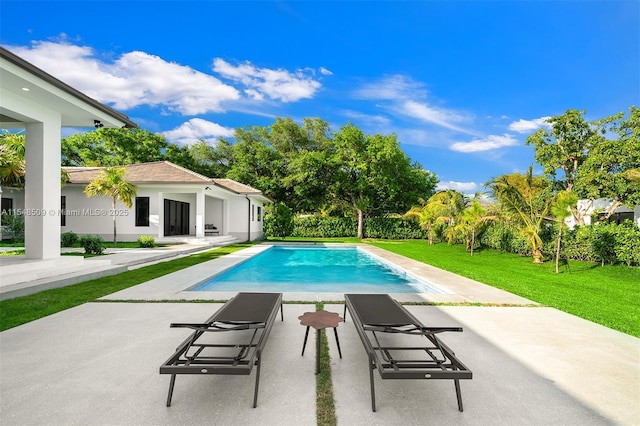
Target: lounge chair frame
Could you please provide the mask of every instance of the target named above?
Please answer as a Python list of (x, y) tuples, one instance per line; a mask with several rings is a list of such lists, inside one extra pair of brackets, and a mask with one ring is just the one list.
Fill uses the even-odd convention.
[[(387, 294), (345, 294), (344, 319), (348, 310), (352, 318), (357, 332), (368, 355), (372, 411), (376, 411), (374, 380), (373, 370), (377, 369), (382, 379), (454, 379), (459, 412), (463, 410), (459, 379), (472, 379), (472, 373), (436, 335), (443, 332), (462, 332), (462, 327), (425, 327), (420, 321), (401, 305)], [(381, 333), (398, 333), (415, 336), (420, 339), (421, 344), (417, 346), (385, 346), (379, 341)], [(398, 354), (408, 354), (410, 358), (400, 358)]]
[[(166, 405), (170, 407), (177, 374), (199, 374), (250, 375), (255, 364), (256, 372), (253, 407), (257, 407), (257, 402), (262, 354), (279, 309), (283, 321), (282, 293), (238, 293), (203, 323), (171, 323), (170, 328), (190, 328), (195, 331), (178, 346), (175, 352), (160, 368), (160, 374), (171, 374), (169, 389)], [(244, 331), (249, 335), (248, 340), (226, 344), (204, 343), (198, 340), (209, 333), (224, 333)], [(225, 348), (231, 351), (235, 350), (235, 354), (230, 356), (214, 355), (208, 354), (209, 350)]]

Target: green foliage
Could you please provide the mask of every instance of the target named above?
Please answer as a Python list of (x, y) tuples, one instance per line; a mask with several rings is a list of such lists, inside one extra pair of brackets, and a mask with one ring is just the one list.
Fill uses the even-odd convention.
[(0, 185), (10, 187), (24, 187), (25, 165), (25, 144), (26, 138), (24, 133), (14, 133), (3, 129), (0, 135)]
[(137, 240), (139, 247), (144, 248), (151, 248), (155, 247), (155, 240), (153, 236), (141, 235)]
[(365, 238), (393, 239), (397, 240), (412, 239), (423, 239), (428, 238), (428, 231), (421, 227), (418, 222), (411, 220), (407, 220), (400, 218), (367, 218), (365, 221)]
[(615, 252), (617, 261), (624, 263), (628, 266), (640, 266), (640, 228), (630, 221), (626, 221), (621, 225), (611, 225), (614, 226), (618, 226), (617, 230), (614, 250)]
[(88, 132), (78, 133), (61, 139), (62, 165), (67, 166), (116, 166), (157, 161), (163, 158), (163, 150), (168, 146), (164, 136), (139, 128), (102, 128)]
[(80, 240), (77, 234), (71, 231), (69, 231), (61, 234), (61, 247), (71, 247)]
[(133, 203), (133, 199), (136, 194), (136, 185), (128, 181), (125, 177), (126, 169), (123, 167), (118, 168), (114, 167), (107, 167), (85, 187), (84, 192), (88, 197), (103, 196), (110, 197), (112, 202), (113, 238), (113, 242), (115, 245), (117, 231), (116, 227), (117, 209), (117, 201), (122, 202), (126, 207), (131, 208)]
[(267, 206), (263, 224), (263, 228), (266, 236), (269, 237), (283, 238), (293, 234), (292, 233), (294, 228), (293, 219), (293, 211), (285, 204), (281, 202), (274, 205)]
[(2, 217), (2, 232), (3, 238), (9, 237), (13, 241), (20, 240), (24, 239), (24, 216), (20, 215), (12, 214), (3, 214)]
[(357, 234), (357, 219), (349, 217), (328, 217), (310, 216), (308, 217), (296, 217), (293, 222), (294, 226), (291, 236), (298, 237), (326, 238), (339, 237), (355, 237)]
[(80, 244), (84, 249), (86, 254), (92, 254), (99, 255), (103, 254), (104, 249), (103, 240), (100, 236), (94, 235), (84, 235), (79, 240)]

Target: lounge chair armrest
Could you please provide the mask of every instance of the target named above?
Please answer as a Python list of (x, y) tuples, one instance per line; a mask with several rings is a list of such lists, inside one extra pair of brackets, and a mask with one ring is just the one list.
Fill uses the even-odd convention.
[(196, 330), (202, 330), (206, 329), (210, 327), (210, 324), (204, 323), (171, 323), (169, 328), (188, 328)]
[(463, 332), (463, 328), (461, 327), (420, 327), (419, 329), (424, 332), (431, 333), (429, 334), (434, 334), (444, 332)]

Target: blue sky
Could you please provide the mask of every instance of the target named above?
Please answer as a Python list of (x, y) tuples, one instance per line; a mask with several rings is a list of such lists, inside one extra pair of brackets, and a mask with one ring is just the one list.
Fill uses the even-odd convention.
[(336, 130), (350, 121), (367, 133), (397, 134), (406, 155), (437, 175), (441, 186), (471, 193), (481, 190), (486, 181), (501, 174), (525, 171), (534, 160), (533, 148), (524, 144), (527, 137), (542, 125), (544, 117), (559, 115), (570, 109), (587, 110), (587, 119), (599, 119), (640, 104), (640, 1), (324, 1), (258, 2), (244, 1), (3, 1), (0, 5), (0, 44), (88, 95), (123, 112), (143, 128), (165, 135), (172, 143), (189, 144), (201, 138), (214, 145), (219, 137), (231, 138), (235, 127), (272, 124), (276, 117), (289, 117), (299, 122), (305, 117), (321, 117)]

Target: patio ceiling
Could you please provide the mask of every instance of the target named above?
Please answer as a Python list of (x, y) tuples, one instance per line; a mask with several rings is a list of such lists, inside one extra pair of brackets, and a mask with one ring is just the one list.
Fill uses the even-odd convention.
[(61, 127), (94, 127), (94, 120), (98, 120), (104, 127), (137, 127), (134, 123), (125, 115), (93, 99), (52, 76), (4, 48), (0, 47), (0, 100), (0, 128), (24, 128), (26, 123), (34, 121), (34, 117), (30, 116), (25, 112), (30, 110), (28, 106), (32, 105), (34, 110), (42, 108), (61, 113)]

